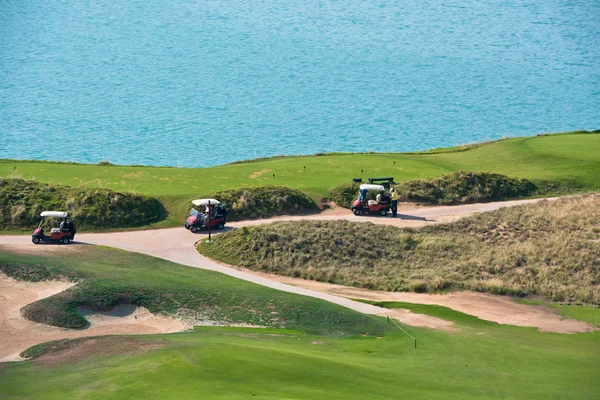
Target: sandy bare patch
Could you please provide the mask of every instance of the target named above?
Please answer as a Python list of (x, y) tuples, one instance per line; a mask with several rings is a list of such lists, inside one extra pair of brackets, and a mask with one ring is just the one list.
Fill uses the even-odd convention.
[[(283, 283), (342, 297), (375, 301), (393, 301), (444, 306), (479, 318), (497, 323), (528, 327), (536, 327), (540, 332), (573, 333), (593, 331), (597, 329), (586, 322), (565, 318), (559, 315), (551, 308), (544, 306), (535, 306), (517, 303), (510, 297), (468, 291), (456, 292), (440, 295), (399, 292), (388, 292), (371, 290), (280, 276), (269, 275), (272, 279), (276, 279)], [(389, 312), (399, 312), (393, 317), (409, 325), (426, 326), (427, 321), (418, 321), (420, 314), (413, 314), (405, 315), (400, 309)]]
[[(76, 283), (70, 282), (53, 281), (39, 282), (29, 282), (17, 281), (4, 275), (0, 274), (0, 337), (0, 362), (21, 360), (20, 353), (33, 345), (53, 340), (105, 335), (150, 334), (165, 333), (182, 331), (190, 326), (178, 319), (148, 313), (145, 309), (136, 307), (132, 308), (122, 307), (117, 309), (116, 313), (88, 313), (90, 325), (87, 329), (68, 329), (51, 326), (30, 321), (21, 316), (20, 309), (26, 305), (43, 298), (51, 296), (67, 289)], [(117, 316), (129, 311), (129, 315)]]
[(254, 179), (262, 175), (271, 171), (270, 169), (263, 169), (259, 171), (257, 171), (255, 172), (250, 175), (249, 176), (250, 179)]
[(390, 309), (379, 315), (387, 316), (407, 325), (411, 326), (442, 330), (448, 332), (457, 332), (461, 330), (455, 327), (453, 322), (422, 314), (417, 314), (405, 309)]

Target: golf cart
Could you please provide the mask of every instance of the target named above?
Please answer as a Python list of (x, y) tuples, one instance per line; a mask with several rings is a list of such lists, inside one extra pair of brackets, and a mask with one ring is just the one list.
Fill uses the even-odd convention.
[(192, 204), (198, 207), (202, 207), (204, 211), (200, 212), (194, 208), (191, 209), (190, 214), (184, 224), (185, 228), (190, 230), (192, 233), (196, 233), (199, 229), (206, 228), (212, 228), (220, 230), (224, 229), (226, 221), (226, 215), (227, 211), (224, 205), (222, 205), (217, 199), (198, 199), (192, 201)]
[[(391, 200), (389, 196), (386, 192), (384, 186), (373, 184), (363, 184), (359, 187), (360, 189), (357, 198), (352, 204), (350, 208), (353, 213), (358, 216), (364, 213), (373, 214), (379, 214), (382, 216), (386, 216), (391, 206)], [(373, 195), (377, 192), (376, 196)], [(377, 200), (373, 199), (374, 196)]]
[[(37, 228), (32, 235), (32, 242), (37, 245), (41, 242), (52, 242), (57, 243), (68, 244), (75, 238), (76, 228), (74, 222), (68, 219), (68, 212), (50, 211), (43, 211), (40, 215), (42, 218)], [(50, 234), (48, 237), (44, 232), (44, 223), (47, 218), (59, 218), (63, 220), (58, 227), (54, 227), (50, 229)], [(46, 225), (49, 229), (50, 224)]]

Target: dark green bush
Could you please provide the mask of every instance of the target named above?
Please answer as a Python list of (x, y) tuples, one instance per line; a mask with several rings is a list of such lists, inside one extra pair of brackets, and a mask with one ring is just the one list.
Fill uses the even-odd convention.
[(88, 229), (99, 228), (114, 228), (140, 226), (159, 220), (164, 213), (161, 204), (154, 198), (142, 195), (116, 192), (108, 189), (60, 186), (19, 179), (6, 179), (0, 185), (0, 229), (32, 229), (39, 223), (39, 214), (44, 210), (67, 211), (75, 221), (78, 228)]
[(226, 205), (228, 212), (228, 220), (237, 220), (267, 218), (279, 215), (287, 215), (300, 214), (316, 211), (318, 208), (315, 202), (309, 197), (301, 191), (287, 187), (277, 186), (260, 186), (215, 192), (204, 197), (214, 197)]
[(495, 201), (532, 195), (537, 190), (536, 185), (525, 179), (508, 177), (500, 174), (480, 172), (459, 171), (449, 174), (444, 174), (437, 178), (405, 181), (396, 185), (400, 201), (413, 202), (429, 204), (459, 204)]
[(356, 199), (359, 189), (360, 183), (351, 182), (347, 182), (342, 184), (338, 186), (333, 187), (328, 190), (329, 191), (330, 199), (338, 205), (338, 206), (346, 208), (350, 208), (352, 202)]

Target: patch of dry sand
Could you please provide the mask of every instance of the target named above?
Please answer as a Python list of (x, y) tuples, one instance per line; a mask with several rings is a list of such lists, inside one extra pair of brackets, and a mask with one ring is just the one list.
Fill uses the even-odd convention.
[(270, 169), (263, 169), (259, 171), (257, 171), (255, 172), (250, 175), (249, 176), (250, 179), (254, 179), (262, 175), (271, 171)]
[[(570, 334), (575, 333), (593, 331), (597, 329), (586, 322), (572, 319), (567, 319), (557, 314), (554, 309), (546, 306), (535, 306), (517, 303), (510, 297), (468, 291), (456, 292), (445, 294), (426, 294), (399, 292), (386, 292), (345, 286), (268, 274), (270, 278), (284, 283), (328, 294), (349, 298), (376, 301), (393, 301), (444, 306), (479, 318), (497, 323), (528, 327), (536, 327), (540, 331)], [(401, 313), (398, 319), (402, 322)], [(400, 312), (404, 310), (392, 310)], [(412, 314), (417, 317), (420, 314)], [(409, 321), (405, 323), (412, 325)]]

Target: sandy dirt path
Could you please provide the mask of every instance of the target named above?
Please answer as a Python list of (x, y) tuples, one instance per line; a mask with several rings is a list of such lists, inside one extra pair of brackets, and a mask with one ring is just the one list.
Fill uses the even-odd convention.
[[(195, 250), (195, 243), (205, 238), (206, 234), (193, 234), (183, 228), (94, 234), (78, 234), (77, 242), (108, 246), (150, 255), (188, 266), (220, 272), (236, 278), (241, 279), (275, 289), (322, 299), (366, 314), (389, 315), (408, 325), (428, 327), (449, 330), (453, 330), (452, 323), (435, 318), (414, 314), (407, 311), (386, 309), (351, 300), (347, 297), (374, 299), (367, 293), (357, 293), (354, 288), (332, 287), (325, 287), (318, 283), (305, 281), (295, 282), (290, 286), (290, 278), (268, 275), (237, 269), (205, 258)], [(583, 332), (594, 328), (583, 322), (562, 319), (549, 309), (519, 304), (506, 297), (461, 292), (443, 296), (401, 293), (372, 292), (380, 294), (378, 300), (394, 300), (418, 303), (443, 305), (493, 322), (523, 326), (532, 326), (545, 331), (567, 333)], [(229, 225), (233, 227), (237, 227), (268, 223), (278, 220), (343, 219), (353, 221), (366, 221), (378, 223), (388, 223), (399, 226), (404, 223), (425, 225), (431, 223), (440, 223), (444, 218), (469, 215), (475, 212), (488, 211), (504, 207), (537, 202), (539, 199), (479, 204), (449, 207), (432, 207), (412, 209), (406, 214), (409, 218), (396, 220), (390, 218), (362, 217), (333, 215), (285, 217), (268, 220), (237, 222)], [(32, 247), (29, 236), (0, 236), (0, 244), (19, 244)], [(403, 215), (405, 210), (399, 211)]]
[(237, 228), (245, 226), (252, 226), (281, 221), (318, 220), (344, 220), (354, 222), (370, 222), (375, 224), (388, 225), (400, 227), (419, 227), (439, 223), (447, 223), (455, 221), (462, 217), (476, 213), (496, 210), (501, 208), (534, 203), (544, 200), (554, 201), (557, 198), (548, 198), (546, 199), (531, 199), (486, 203), (482, 203), (448, 206), (417, 206), (408, 204), (398, 205), (398, 218), (392, 218), (390, 213), (387, 217), (365, 215), (357, 216), (353, 215), (349, 210), (338, 207), (334, 209), (326, 210), (318, 214), (299, 216), (281, 216), (268, 219), (232, 222), (227, 225), (233, 228)]

